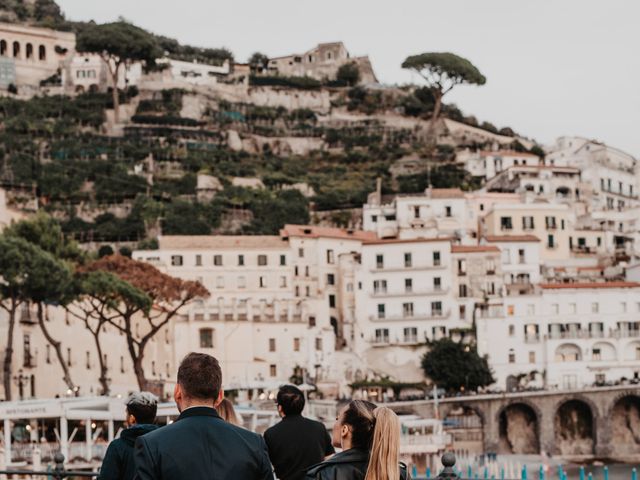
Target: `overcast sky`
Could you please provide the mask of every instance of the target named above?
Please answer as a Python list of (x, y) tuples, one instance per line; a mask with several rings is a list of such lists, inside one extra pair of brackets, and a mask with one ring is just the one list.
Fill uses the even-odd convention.
[(640, 158), (640, 1), (630, 0), (226, 0), (57, 0), (69, 19), (78, 20), (112, 21), (122, 16), (151, 31), (176, 38), (182, 42), (200, 46), (229, 48), (240, 62), (256, 50), (275, 56), (304, 51), (321, 42), (342, 40), (353, 55), (368, 54), (380, 80), (386, 84), (418, 82), (419, 78), (401, 69), (400, 65), (406, 56), (427, 51), (450, 51), (469, 58), (488, 79), (483, 87), (459, 87), (445, 99), (457, 104), (463, 111), (501, 127), (508, 126), (545, 144), (562, 135), (580, 135), (604, 141)]

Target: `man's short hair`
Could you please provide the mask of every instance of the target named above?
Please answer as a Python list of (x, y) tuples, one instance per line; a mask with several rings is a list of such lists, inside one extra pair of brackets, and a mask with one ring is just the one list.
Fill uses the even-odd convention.
[(186, 396), (195, 399), (204, 400), (217, 399), (222, 387), (222, 373), (219, 363), (216, 358), (207, 354), (192, 352), (183, 359), (179, 367), (177, 375), (177, 382), (181, 387)]
[(305, 397), (301, 390), (293, 385), (285, 385), (280, 387), (277, 396), (277, 403), (282, 409), (285, 416), (290, 415), (297, 415), (302, 413), (305, 405)]
[(153, 394), (149, 392), (134, 392), (126, 399), (126, 406), (127, 412), (135, 417), (137, 424), (151, 424), (155, 421), (157, 410), (158, 398)]

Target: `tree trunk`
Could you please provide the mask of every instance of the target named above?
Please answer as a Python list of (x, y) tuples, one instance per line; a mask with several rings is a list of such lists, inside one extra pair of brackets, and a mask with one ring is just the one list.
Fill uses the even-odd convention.
[(13, 298), (11, 301), (11, 307), (7, 311), (9, 315), (9, 324), (3, 369), (3, 380), (5, 396), (5, 401), (12, 401), (11, 381), (12, 367), (13, 343), (13, 339), (14, 333), (16, 312), (17, 306), (16, 302)]
[(112, 75), (112, 94), (114, 110), (114, 124), (119, 123), (119, 99), (118, 84), (118, 80), (119, 64), (117, 64)]
[(110, 394), (110, 389), (108, 377), (108, 368), (104, 360), (100, 340), (100, 333), (101, 325), (99, 325), (97, 330), (94, 332), (90, 330), (93, 335), (96, 346), (100, 369), (100, 374), (99, 381), (101, 385), (102, 389), (102, 395), (107, 396)]
[(62, 351), (61, 343), (53, 338), (49, 332), (45, 324), (43, 308), (42, 303), (38, 302), (37, 305), (37, 316), (39, 325), (47, 341), (54, 349), (64, 375), (63, 380), (69, 389), (74, 390), (75, 386), (72, 380), (68, 366), (63, 356)]
[(144, 349), (144, 344), (139, 345), (136, 353), (136, 350), (132, 332), (128, 330), (127, 339), (128, 348), (132, 362), (135, 376), (140, 390), (145, 392), (147, 389), (147, 382), (143, 367)]
[(442, 104), (442, 92), (433, 92), (435, 101), (434, 104), (434, 109), (430, 121), (427, 132), (427, 149), (430, 156), (435, 148), (437, 142), (436, 135), (436, 123), (439, 118), (441, 112)]

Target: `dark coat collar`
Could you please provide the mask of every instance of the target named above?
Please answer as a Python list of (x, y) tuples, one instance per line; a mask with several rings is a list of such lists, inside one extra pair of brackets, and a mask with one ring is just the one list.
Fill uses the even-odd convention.
[(197, 407), (192, 407), (185, 410), (181, 413), (177, 420), (181, 420), (187, 418), (197, 416), (205, 416), (209, 417), (220, 418), (216, 410), (210, 407), (199, 406)]
[(327, 463), (347, 463), (368, 462), (369, 458), (369, 451), (353, 448), (348, 450), (336, 454), (324, 462)]

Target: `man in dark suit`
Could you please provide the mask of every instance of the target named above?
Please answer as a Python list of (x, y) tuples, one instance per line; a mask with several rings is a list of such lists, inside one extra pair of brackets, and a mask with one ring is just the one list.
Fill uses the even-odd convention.
[(175, 422), (139, 438), (135, 443), (136, 480), (273, 480), (273, 475), (264, 441), (259, 435), (228, 423), (221, 419), (214, 408), (223, 398), (221, 370), (217, 360), (211, 356), (199, 353), (190, 353), (180, 362), (174, 396), (180, 415)]
[(329, 455), (335, 453), (328, 431), (322, 423), (308, 419), (302, 416), (305, 400), (303, 393), (296, 387), (292, 385), (286, 385), (281, 387), (277, 395), (277, 407), (282, 420), (277, 424), (267, 430), (264, 435), (271, 461), (278, 479), (283, 480), (303, 480), (307, 469), (312, 466), (322, 461)]

